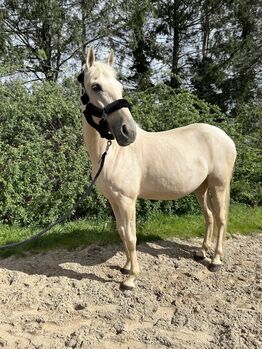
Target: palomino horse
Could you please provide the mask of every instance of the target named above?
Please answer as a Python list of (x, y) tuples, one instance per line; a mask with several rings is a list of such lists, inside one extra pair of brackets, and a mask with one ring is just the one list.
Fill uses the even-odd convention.
[(122, 85), (116, 79), (116, 74), (112, 66), (114, 52), (110, 52), (107, 64), (95, 61), (94, 50), (88, 49), (86, 64), (79, 80), (82, 84), (85, 93), (82, 97), (84, 115), (83, 120), (84, 138), (92, 164), (93, 175), (97, 170), (99, 160), (107, 144), (106, 140), (100, 136), (115, 140), (109, 149), (105, 164), (97, 182), (98, 188), (110, 202), (116, 219), (117, 228), (123, 243), (127, 260), (121, 271), (129, 276), (122, 284), (122, 288), (131, 289), (135, 287), (134, 281), (139, 276), (139, 267), (136, 250), (136, 202), (137, 198), (161, 200), (173, 200), (194, 192), (204, 213), (206, 228), (202, 248), (196, 252), (196, 258), (205, 258), (211, 246), (214, 218), (217, 226), (217, 239), (213, 258), (210, 267), (211, 272), (218, 270), (222, 263), (221, 258), (223, 254), (223, 241), (226, 229), (230, 182), (236, 156), (236, 150), (233, 141), (219, 128), (206, 124), (194, 124), (162, 132), (147, 132), (141, 129), (132, 118), (128, 102), (122, 99)]

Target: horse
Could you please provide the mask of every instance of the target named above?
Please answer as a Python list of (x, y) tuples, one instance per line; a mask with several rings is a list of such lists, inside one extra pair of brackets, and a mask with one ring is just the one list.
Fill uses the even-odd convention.
[(130, 290), (135, 287), (135, 282), (140, 272), (136, 249), (136, 202), (138, 198), (158, 200), (175, 200), (194, 192), (203, 212), (205, 220), (205, 232), (202, 247), (195, 252), (195, 259), (206, 259), (211, 248), (214, 223), (216, 223), (217, 230), (214, 254), (209, 267), (212, 272), (220, 269), (222, 264), (224, 238), (226, 231), (230, 190), (230, 184), (236, 157), (236, 150), (234, 142), (223, 130), (209, 124), (197, 123), (161, 132), (148, 132), (139, 127), (132, 117), (129, 103), (122, 99), (123, 87), (116, 77), (116, 72), (113, 67), (114, 53), (110, 51), (107, 62), (96, 61), (93, 49), (89, 47), (80, 79), (84, 93), (82, 100), (83, 126), (84, 141), (92, 164), (92, 176), (96, 173), (103, 150), (107, 147), (107, 157), (100, 175), (96, 184), (98, 188), (108, 200), (111, 206), (115, 217), (117, 229), (123, 244), (126, 257), (126, 262), (121, 270), (122, 274), (127, 274), (127, 278), (122, 282), (121, 287)]

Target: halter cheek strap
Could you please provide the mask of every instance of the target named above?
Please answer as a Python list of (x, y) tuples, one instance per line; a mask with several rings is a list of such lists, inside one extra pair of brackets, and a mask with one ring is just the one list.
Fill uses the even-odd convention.
[[(89, 97), (85, 91), (84, 82), (84, 74), (82, 71), (77, 78), (83, 87), (84, 93), (81, 97), (81, 101), (83, 105), (87, 105), (83, 113), (85, 116), (86, 120), (89, 124), (91, 126), (96, 129), (99, 133), (101, 137), (110, 140), (114, 139), (114, 137), (109, 131), (107, 121), (108, 115), (122, 108), (127, 108), (131, 111), (131, 105), (127, 100), (123, 99), (119, 99), (109, 104), (103, 108), (99, 108), (94, 105), (89, 101)], [(93, 115), (94, 116), (101, 119), (99, 124), (95, 123), (93, 119)]]

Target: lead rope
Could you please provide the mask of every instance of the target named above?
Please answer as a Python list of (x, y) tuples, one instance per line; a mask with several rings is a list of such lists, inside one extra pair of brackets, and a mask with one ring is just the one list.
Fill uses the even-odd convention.
[(35, 240), (42, 236), (52, 229), (55, 226), (63, 222), (69, 217), (70, 217), (73, 212), (89, 195), (91, 192), (95, 183), (101, 172), (103, 168), (106, 156), (109, 149), (112, 143), (111, 139), (107, 142), (107, 146), (99, 161), (100, 164), (99, 169), (86, 190), (78, 200), (73, 206), (73, 207), (67, 210), (62, 216), (58, 218), (55, 222), (51, 223), (45, 228), (31, 237), (22, 241), (8, 244), (1, 246), (0, 245), (0, 250), (4, 250), (6, 249), (20, 246)]

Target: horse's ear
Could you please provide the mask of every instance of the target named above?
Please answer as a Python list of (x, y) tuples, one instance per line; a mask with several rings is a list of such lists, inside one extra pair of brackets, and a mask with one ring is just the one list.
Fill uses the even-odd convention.
[(108, 63), (111, 67), (113, 65), (114, 59), (114, 53), (113, 49), (111, 49), (108, 57)]
[(88, 49), (87, 54), (86, 61), (86, 65), (88, 69), (92, 66), (95, 61), (95, 57), (94, 52), (92, 47)]

